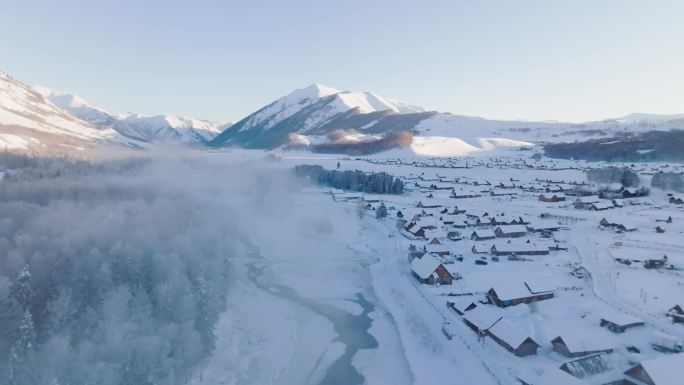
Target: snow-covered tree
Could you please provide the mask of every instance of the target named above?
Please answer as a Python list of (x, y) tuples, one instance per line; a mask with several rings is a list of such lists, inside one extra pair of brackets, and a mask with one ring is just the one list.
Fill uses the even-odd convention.
[(376, 211), (376, 218), (381, 219), (381, 218), (385, 218), (387, 215), (387, 208), (383, 201), (380, 205)]

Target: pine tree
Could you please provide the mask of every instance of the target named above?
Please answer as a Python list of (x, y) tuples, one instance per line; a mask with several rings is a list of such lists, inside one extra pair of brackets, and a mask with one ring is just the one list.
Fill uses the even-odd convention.
[(36, 333), (32, 315), (30, 309), (33, 293), (31, 287), (31, 277), (27, 264), (12, 284), (10, 288), (9, 296), (13, 300), (14, 304), (23, 314), (18, 326), (17, 337), (11, 347), (8, 368), (9, 384), (21, 383), (22, 371), (19, 370), (27, 355), (36, 346)]
[(26, 264), (10, 288), (10, 296), (21, 308), (24, 311), (28, 310), (31, 304), (33, 293), (31, 287), (31, 275)]
[(380, 219), (386, 217), (387, 215), (387, 209), (384, 203), (384, 202), (380, 204), (380, 205), (376, 211), (376, 218)]

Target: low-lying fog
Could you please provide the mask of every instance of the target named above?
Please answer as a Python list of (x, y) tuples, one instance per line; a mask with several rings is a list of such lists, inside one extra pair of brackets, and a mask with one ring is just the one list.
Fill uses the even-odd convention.
[[(5, 177), (0, 186), (0, 383), (19, 384), (181, 384), (188, 380), (197, 364), (211, 355), (216, 342), (214, 328), (224, 308), (229, 282), (229, 260), (242, 252), (240, 234), (257, 226), (261, 231), (277, 231), (282, 226), (310, 226), (314, 232), (331, 225), (318, 220), (290, 224), (289, 194), (299, 183), (291, 174), (254, 164), (220, 165), (210, 163), (198, 156), (176, 155), (133, 160), (110, 160), (96, 164), (58, 160), (4, 159)], [(303, 239), (308, 231), (300, 231)]]

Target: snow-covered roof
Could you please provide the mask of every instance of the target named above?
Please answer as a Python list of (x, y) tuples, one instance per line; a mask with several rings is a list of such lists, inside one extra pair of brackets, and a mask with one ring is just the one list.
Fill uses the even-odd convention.
[(487, 329), (502, 318), (501, 314), (497, 311), (487, 306), (479, 306), (474, 309), (464, 314), (464, 318), (481, 330)]
[(533, 252), (549, 251), (549, 247), (542, 245), (538, 245), (534, 243), (496, 243), (494, 246), (498, 252), (514, 253)]
[(560, 336), (564, 343), (570, 353), (574, 353), (594, 351), (601, 351), (613, 349), (613, 344), (609, 342), (607, 338), (602, 337), (600, 334), (595, 332), (587, 334), (588, 330), (586, 330), (581, 333), (567, 333)]
[(471, 249), (472, 250), (477, 253), (487, 253), (491, 251), (491, 246), (493, 245), (486, 243), (475, 243)]
[(641, 319), (628, 314), (623, 312), (615, 311), (604, 311), (601, 316), (601, 318), (606, 320), (617, 325), (624, 326), (637, 323), (641, 323), (645, 322)]
[(559, 369), (555, 368), (550, 368), (545, 371), (533, 385), (586, 385), (587, 383)]
[(593, 203), (592, 206), (593, 207), (599, 210), (612, 208), (615, 207), (613, 203), (609, 201), (605, 201), (607, 202), (601, 202)]
[(449, 249), (443, 244), (432, 244), (430, 243), (425, 245), (425, 251), (429, 253), (444, 253), (449, 252)]
[(531, 338), (530, 334), (521, 328), (506, 319), (502, 319), (489, 329), (490, 332), (498, 338), (502, 340), (515, 349), (521, 345), (527, 338)]
[(673, 354), (649, 360), (643, 361), (639, 363), (656, 385), (681, 385), (684, 377), (684, 356), (683, 352), (678, 354)]
[(440, 264), (438, 260), (433, 257), (429, 255), (425, 255), (421, 258), (415, 258), (411, 263), (411, 267), (412, 271), (422, 279), (426, 279), (437, 269)]
[(557, 229), (561, 226), (554, 224), (534, 224), (532, 223), (527, 225), (527, 229), (532, 229), (536, 231), (544, 230)]
[(422, 228), (429, 227), (439, 227), (436, 218), (429, 216), (425, 217), (420, 217), (420, 219), (419, 220), (415, 222), (415, 226), (417, 226)]
[(496, 236), (492, 230), (490, 229), (478, 229), (480, 230), (476, 230), (473, 232), (477, 237), (482, 238), (495, 238)]
[(471, 296), (464, 296), (460, 297), (456, 297), (449, 301), (453, 303), (453, 307), (458, 310), (462, 312), (465, 312), (466, 308), (470, 306), (471, 304), (475, 304), (477, 307), (477, 300)]
[(520, 221), (518, 217), (511, 216), (505, 215), (507, 216), (497, 216), (490, 218), (495, 221), (497, 222), (495, 223), (512, 223)]
[(465, 215), (461, 214), (446, 214), (441, 216), (443, 222), (451, 222), (455, 223), (460, 222), (465, 222), (467, 221), (467, 217)]
[(525, 279), (525, 284), (528, 289), (531, 293), (536, 294), (554, 292), (557, 290), (557, 286), (555, 282), (549, 279)]
[(500, 280), (495, 283), (492, 286), (498, 298), (503, 301), (524, 298), (531, 296), (531, 293), (527, 287), (523, 282), (517, 281), (504, 280)]
[(424, 229), (425, 233), (425, 238), (427, 239), (438, 238), (444, 238), (446, 234), (445, 233), (442, 229)]
[(506, 226), (501, 226), (497, 227), (496, 231), (500, 231), (504, 234), (525, 233), (527, 232), (527, 228), (523, 225), (510, 225)]
[(600, 202), (600, 198), (597, 196), (584, 196), (586, 197), (581, 197), (577, 198), (577, 201), (583, 203), (589, 204), (593, 203), (597, 203)]

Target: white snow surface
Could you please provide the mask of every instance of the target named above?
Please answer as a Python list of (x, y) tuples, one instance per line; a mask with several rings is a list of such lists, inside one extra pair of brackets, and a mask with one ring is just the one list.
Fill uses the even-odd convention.
[[(0, 149), (27, 149), (32, 142), (31, 138), (27, 137), (23, 137), (16, 135), (10, 134), (0, 133)], [(32, 140), (35, 141), (35, 139)]]

